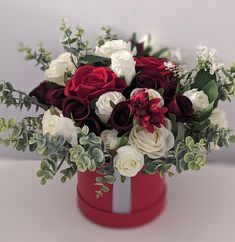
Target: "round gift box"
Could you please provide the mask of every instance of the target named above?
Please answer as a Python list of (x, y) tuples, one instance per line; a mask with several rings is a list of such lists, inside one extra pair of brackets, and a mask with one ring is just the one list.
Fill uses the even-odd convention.
[[(97, 199), (95, 191), (98, 191), (98, 186), (94, 185), (96, 177), (101, 175), (94, 172), (88, 172), (90, 171), (84, 173), (78, 172), (78, 183), (77, 187), (78, 199), (78, 205), (83, 214), (90, 220), (98, 224), (110, 227), (123, 228), (140, 226), (151, 221), (161, 213), (164, 207), (166, 199), (166, 187), (164, 179), (157, 173), (153, 175), (145, 175), (140, 173), (136, 176), (130, 179), (130, 211), (123, 213), (116, 213), (113, 208), (114, 191), (115, 193), (114, 185), (107, 185), (110, 191), (108, 193), (104, 193), (103, 196)], [(125, 183), (123, 183), (123, 189), (125, 189)], [(121, 185), (118, 189), (122, 189)], [(119, 200), (123, 198), (124, 199), (123, 195)]]

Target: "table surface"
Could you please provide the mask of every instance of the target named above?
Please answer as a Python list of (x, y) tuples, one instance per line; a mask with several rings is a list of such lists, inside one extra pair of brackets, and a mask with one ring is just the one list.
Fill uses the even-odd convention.
[(133, 229), (111, 229), (96, 225), (85, 219), (78, 209), (76, 203), (76, 178), (65, 184), (60, 183), (59, 178), (49, 183), (45, 186), (41, 186), (35, 174), (40, 162), (34, 161), (19, 161), (0, 158), (0, 242), (76, 242), (80, 241), (111, 242), (127, 242), (131, 241), (140, 242), (210, 242), (235, 242), (235, 165), (208, 165), (200, 172), (191, 173), (187, 172), (181, 175), (176, 175), (172, 178), (167, 178), (168, 188), (168, 202), (165, 210), (162, 215), (152, 222), (144, 226)]

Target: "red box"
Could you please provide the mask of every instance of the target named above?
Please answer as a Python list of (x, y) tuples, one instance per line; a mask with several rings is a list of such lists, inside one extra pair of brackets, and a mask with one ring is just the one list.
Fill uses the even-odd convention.
[(145, 175), (140, 173), (131, 179), (131, 199), (130, 203), (131, 211), (128, 213), (114, 213), (112, 208), (113, 204), (113, 185), (108, 185), (110, 190), (108, 193), (104, 193), (104, 196), (98, 199), (96, 197), (97, 186), (94, 185), (96, 177), (101, 175), (94, 172), (88, 172), (82, 173), (78, 172), (78, 186), (77, 184), (78, 202), (79, 206), (83, 214), (92, 221), (101, 225), (112, 227), (118, 227), (122, 228), (139, 226), (144, 224), (150, 221), (160, 214), (164, 207), (166, 199), (166, 187), (164, 179), (160, 177), (158, 173), (153, 175)]

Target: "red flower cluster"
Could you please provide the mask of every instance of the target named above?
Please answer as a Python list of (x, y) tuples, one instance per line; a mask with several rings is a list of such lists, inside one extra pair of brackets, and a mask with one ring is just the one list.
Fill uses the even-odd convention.
[[(164, 64), (165, 60), (152, 57), (135, 57), (137, 74), (129, 87), (123, 78), (118, 78), (114, 72), (109, 68), (105, 67), (97, 67), (89, 65), (85, 65), (78, 68), (74, 75), (68, 80), (65, 86), (58, 85), (47, 81), (43, 82), (29, 94), (35, 96), (39, 102), (48, 105), (52, 105), (60, 109), (65, 117), (73, 118), (79, 125), (87, 124), (91, 130), (99, 135), (103, 128), (107, 128), (99, 119), (95, 112), (93, 104), (102, 94), (113, 91), (123, 93), (127, 100), (117, 104), (113, 110), (109, 122), (113, 128), (120, 132), (127, 132), (132, 127), (134, 118), (140, 125), (152, 132), (154, 131), (154, 126), (159, 127), (165, 124), (165, 118), (168, 112), (175, 114), (178, 121), (183, 121), (191, 117), (193, 112), (191, 100), (181, 94), (176, 94), (177, 84), (173, 79), (173, 75), (171, 71), (167, 70)], [(161, 107), (159, 98), (150, 99), (147, 92), (144, 89), (164, 90), (164, 99), (165, 107)], [(136, 88), (143, 88), (137, 92), (130, 98), (130, 93)]]
[(138, 91), (132, 96), (132, 99), (134, 103), (135, 110), (134, 119), (138, 121), (139, 125), (147, 129), (148, 129), (149, 132), (153, 133), (154, 131), (154, 126), (159, 127), (160, 129), (161, 125), (165, 125), (165, 115), (167, 112), (167, 108), (165, 107), (161, 107), (160, 104), (161, 100), (160, 98), (156, 98), (150, 99), (148, 93), (143, 89), (142, 89)]

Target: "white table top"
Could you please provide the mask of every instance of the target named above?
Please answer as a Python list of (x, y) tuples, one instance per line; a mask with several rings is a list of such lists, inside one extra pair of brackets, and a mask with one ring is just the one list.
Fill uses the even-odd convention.
[(127, 242), (131, 241), (138, 242), (229, 242), (235, 242), (235, 166), (208, 165), (201, 172), (191, 173), (190, 172), (167, 179), (168, 185), (168, 203), (166, 208), (162, 215), (153, 222), (144, 226), (134, 229), (126, 229), (122, 230), (106, 228), (96, 225), (84, 218), (78, 209), (76, 203), (76, 181), (75, 177), (71, 182), (62, 185), (58, 179), (49, 183), (45, 186), (41, 186), (35, 174), (38, 167), (39, 163), (35, 161), (20, 161), (8, 160), (1, 158), (0, 163), (0, 242), (82, 242), (84, 241), (89, 242), (93, 241), (98, 242)]

